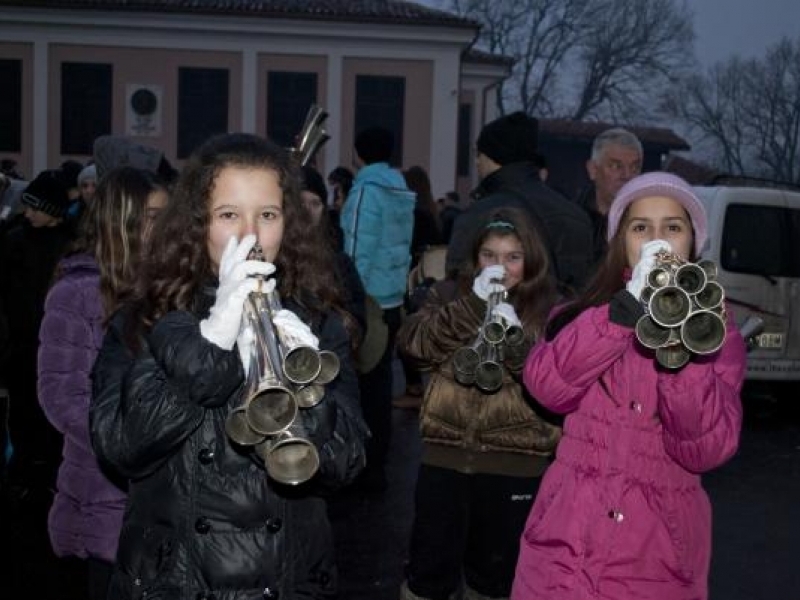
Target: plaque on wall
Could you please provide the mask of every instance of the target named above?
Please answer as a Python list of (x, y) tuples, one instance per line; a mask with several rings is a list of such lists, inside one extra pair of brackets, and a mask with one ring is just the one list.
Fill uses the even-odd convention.
[(157, 137), (161, 135), (162, 125), (162, 86), (151, 84), (126, 84), (126, 134), (131, 136), (146, 137)]

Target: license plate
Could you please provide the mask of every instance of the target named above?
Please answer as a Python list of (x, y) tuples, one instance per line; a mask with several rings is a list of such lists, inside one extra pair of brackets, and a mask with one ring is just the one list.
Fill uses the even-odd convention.
[(758, 346), (761, 348), (779, 348), (783, 347), (784, 339), (784, 333), (763, 333), (758, 336)]

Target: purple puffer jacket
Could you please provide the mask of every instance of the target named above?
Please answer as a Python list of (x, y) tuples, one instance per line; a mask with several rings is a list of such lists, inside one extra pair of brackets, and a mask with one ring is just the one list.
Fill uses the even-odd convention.
[(695, 358), (680, 371), (657, 369), (652, 354), (640, 348), (632, 329), (609, 322), (607, 305), (584, 311), (549, 343), (537, 343), (524, 368), (524, 383), (541, 404), (556, 412), (567, 415), (556, 459), (545, 475), (523, 535), (511, 600), (705, 600), (711, 549), (711, 507), (699, 475), (726, 462), (737, 450), (742, 416), (739, 396), (745, 372), (745, 345), (731, 319), (723, 348), (711, 357)]
[(84, 254), (68, 256), (60, 264), (62, 275), (48, 293), (43, 321), (41, 325), (38, 361), (38, 394), (40, 403), (49, 420), (64, 436), (63, 459), (57, 478), (57, 491), (49, 516), (49, 534), (54, 552), (59, 556), (95, 557), (110, 562), (115, 560), (126, 495), (102, 473), (90, 443), (88, 414), (91, 395), (91, 370), (103, 338), (103, 311), (99, 288), (99, 272), (94, 258)]

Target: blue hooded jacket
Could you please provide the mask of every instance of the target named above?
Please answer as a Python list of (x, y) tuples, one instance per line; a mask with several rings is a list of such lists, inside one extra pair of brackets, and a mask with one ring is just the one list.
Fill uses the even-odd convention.
[(402, 306), (411, 258), (410, 254), (416, 198), (415, 193), (409, 190), (401, 173), (383, 161), (365, 166), (358, 171), (341, 213), (340, 221), (344, 235), (344, 250), (354, 261), (367, 293), (384, 309)]

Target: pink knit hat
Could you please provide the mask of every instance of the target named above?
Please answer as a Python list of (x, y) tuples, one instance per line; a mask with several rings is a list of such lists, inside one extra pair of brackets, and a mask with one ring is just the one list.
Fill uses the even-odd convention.
[(611, 240), (617, 231), (622, 216), (626, 209), (632, 202), (646, 197), (663, 196), (673, 199), (682, 205), (688, 213), (693, 227), (695, 252), (698, 256), (706, 241), (707, 235), (707, 218), (704, 207), (688, 183), (678, 176), (664, 172), (650, 172), (638, 176), (626, 183), (618, 192), (609, 210), (607, 229), (607, 239)]

